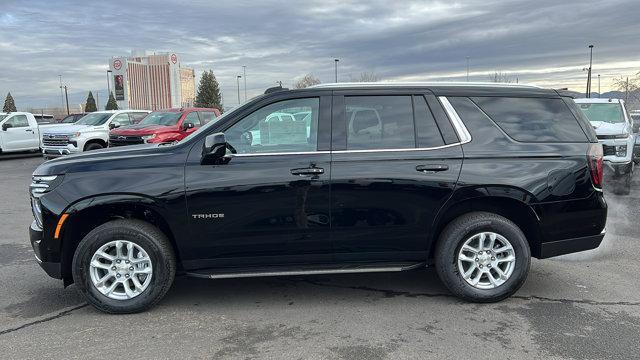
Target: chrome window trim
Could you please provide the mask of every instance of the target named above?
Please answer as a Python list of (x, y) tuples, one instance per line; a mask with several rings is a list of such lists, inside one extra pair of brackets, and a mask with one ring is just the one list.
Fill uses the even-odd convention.
[(447, 97), (443, 96), (439, 96), (438, 98), (446, 112), (451, 121), (458, 136), (460, 140), (460, 144), (464, 144), (470, 142), (472, 138), (466, 127), (456, 111), (449, 101)]
[(471, 135), (456, 111), (445, 96), (440, 96), (438, 98), (451, 122), (460, 140), (459, 142), (433, 147), (409, 148), (372, 149), (346, 150), (320, 151), (290, 152), (256, 153), (232, 154), (225, 155), (227, 157), (242, 157), (265, 156), (299, 155), (324, 154), (337, 154), (360, 153), (393, 152), (405, 152), (437, 150), (466, 144), (472, 140)]
[(234, 158), (232, 157), (242, 157), (265, 156), (270, 156), (293, 155), (301, 155), (324, 154), (330, 154), (330, 151), (306, 151), (302, 152), (283, 152), (261, 153), (252, 153), (232, 154), (228, 154), (224, 157)]

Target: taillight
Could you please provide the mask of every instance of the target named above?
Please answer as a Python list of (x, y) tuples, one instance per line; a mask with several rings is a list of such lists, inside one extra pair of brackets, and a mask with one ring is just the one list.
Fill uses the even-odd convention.
[(603, 151), (601, 143), (592, 143), (587, 154), (587, 158), (591, 175), (593, 186), (597, 189), (602, 189), (603, 185)]

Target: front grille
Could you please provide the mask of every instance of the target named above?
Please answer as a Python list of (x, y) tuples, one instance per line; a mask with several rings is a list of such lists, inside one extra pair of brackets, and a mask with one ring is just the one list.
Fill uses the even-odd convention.
[(613, 155), (615, 156), (616, 155), (616, 151), (615, 146), (603, 145), (603, 154), (604, 156)]
[(145, 143), (141, 136), (132, 136), (114, 135), (110, 135), (109, 140), (109, 147), (122, 146), (140, 144), (141, 144)]
[(44, 134), (43, 137), (43, 145), (48, 146), (61, 146), (63, 147), (69, 144), (69, 136), (67, 135), (48, 134)]

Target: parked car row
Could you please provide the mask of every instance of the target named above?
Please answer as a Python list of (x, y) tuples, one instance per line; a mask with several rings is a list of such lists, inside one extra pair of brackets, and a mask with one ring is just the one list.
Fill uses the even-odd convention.
[(638, 157), (633, 155), (637, 139), (638, 128), (634, 124), (634, 119), (626, 109), (624, 100), (616, 99), (583, 98), (574, 100), (592, 125), (603, 148), (605, 176), (608, 184), (612, 187), (613, 193), (625, 195), (630, 193), (632, 176), (634, 169), (634, 159)]
[(149, 143), (173, 143), (181, 140), (203, 125), (219, 117), (221, 112), (217, 109), (205, 108), (182, 108), (180, 109), (169, 109), (153, 112), (145, 110), (127, 110), (99, 111), (88, 113), (71, 114), (56, 123), (40, 124), (36, 116), (27, 112), (0, 113), (0, 152), (41, 151), (45, 159), (109, 147)]

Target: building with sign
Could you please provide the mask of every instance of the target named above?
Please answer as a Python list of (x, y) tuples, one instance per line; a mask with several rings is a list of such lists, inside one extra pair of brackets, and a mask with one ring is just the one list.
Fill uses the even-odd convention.
[(179, 57), (174, 53), (148, 55), (133, 51), (131, 57), (112, 57), (109, 67), (111, 73), (110, 80), (119, 109), (146, 109), (155, 110), (167, 108), (188, 107), (193, 106), (195, 98), (195, 74), (193, 69), (180, 66)]

